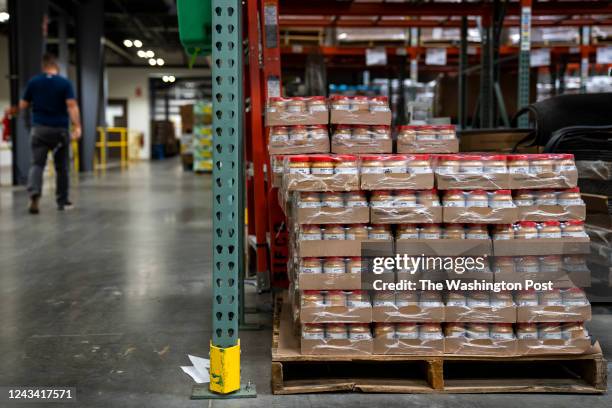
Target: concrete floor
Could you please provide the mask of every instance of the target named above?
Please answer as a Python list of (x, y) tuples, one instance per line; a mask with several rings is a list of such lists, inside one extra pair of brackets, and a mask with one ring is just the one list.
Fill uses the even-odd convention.
[[(208, 401), (189, 401), (192, 380), (179, 370), (179, 365), (188, 365), (187, 353), (207, 356), (210, 333), (210, 260), (211, 256), (210, 177), (183, 173), (175, 161), (135, 165), (127, 173), (110, 172), (104, 177), (83, 176), (74, 187), (73, 198), (78, 208), (71, 212), (58, 213), (53, 206), (52, 191), (47, 191), (40, 216), (30, 216), (25, 213), (26, 193), (21, 189), (1, 188), (0, 195), (0, 385), (76, 386), (79, 407), (195, 407), (210, 406)], [(498, 407), (535, 406), (539, 408), (587, 405), (591, 408), (612, 406), (611, 396), (519, 395), (370, 395), (358, 394), (275, 396), (270, 395), (270, 334), (268, 330), (241, 333), (243, 377), (256, 383), (260, 397), (255, 400), (213, 401), (212, 406), (225, 407), (378, 407)], [(596, 314), (590, 326), (591, 332), (601, 340), (609, 360), (612, 356), (612, 314)], [(259, 318), (269, 326), (270, 316), (264, 315)]]

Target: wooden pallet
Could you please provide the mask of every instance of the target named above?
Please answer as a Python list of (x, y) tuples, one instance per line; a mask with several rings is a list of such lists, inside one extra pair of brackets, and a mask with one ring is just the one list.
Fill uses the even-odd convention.
[(511, 357), (484, 357), (452, 355), (430, 357), (398, 355), (339, 356), (313, 355), (300, 355), (299, 338), (295, 334), (289, 308), (278, 295), (275, 304), (272, 353), (272, 390), (274, 394), (290, 394), (352, 391), (374, 393), (573, 393), (592, 394), (605, 393), (607, 389), (607, 364), (597, 343), (587, 354), (577, 355)]

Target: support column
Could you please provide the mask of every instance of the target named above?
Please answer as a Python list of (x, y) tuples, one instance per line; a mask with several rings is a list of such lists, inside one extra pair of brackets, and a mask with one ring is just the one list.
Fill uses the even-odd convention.
[(461, 130), (465, 129), (467, 122), (467, 75), (466, 71), (468, 67), (468, 21), (466, 16), (463, 16), (461, 23), (461, 35), (459, 67), (458, 84), (458, 92), (459, 96), (458, 107), (458, 123)]
[(58, 53), (57, 58), (58, 64), (60, 68), (60, 75), (68, 78), (69, 55), (69, 51), (67, 37), (67, 15), (61, 14), (57, 17), (58, 33)]
[[(47, 0), (9, 0), (8, 5), (11, 18), (10, 27), (10, 71), (11, 105), (17, 105), (30, 78), (41, 72), (41, 58), (44, 52), (43, 20), (47, 10)], [(29, 115), (23, 114), (13, 120), (11, 126), (15, 130), (12, 134), (12, 161), (13, 185), (26, 184), (31, 159), (29, 129)]]
[(97, 139), (96, 128), (100, 122), (99, 116), (101, 100), (101, 89), (103, 58), (103, 49), (102, 45), (103, 27), (104, 0), (83, 0), (76, 8), (76, 20), (78, 94), (79, 103), (81, 111), (82, 129), (82, 138), (80, 142), (80, 161), (81, 171), (93, 171), (96, 137)]
[(581, 53), (580, 76), (580, 93), (586, 93), (586, 87), (589, 76), (589, 51), (591, 32), (591, 28), (588, 26), (583, 26), (581, 30), (581, 35), (582, 39), (581, 44)]
[[(531, 38), (531, 0), (521, 0), (521, 15), (520, 38), (519, 65), (518, 90), (518, 102), (517, 111), (529, 105), (530, 99), (530, 60)], [(526, 128), (529, 124), (529, 118), (526, 114), (518, 118), (518, 128)]]

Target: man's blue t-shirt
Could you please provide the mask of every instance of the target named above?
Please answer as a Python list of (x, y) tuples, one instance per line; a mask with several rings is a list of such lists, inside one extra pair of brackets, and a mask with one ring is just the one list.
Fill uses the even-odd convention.
[(66, 100), (75, 98), (73, 88), (71, 82), (67, 79), (58, 75), (54, 75), (43, 73), (32, 78), (28, 83), (24, 92), (23, 99), (31, 104), (32, 110), (32, 124), (43, 126), (68, 128), (69, 122), (69, 117), (67, 109)]

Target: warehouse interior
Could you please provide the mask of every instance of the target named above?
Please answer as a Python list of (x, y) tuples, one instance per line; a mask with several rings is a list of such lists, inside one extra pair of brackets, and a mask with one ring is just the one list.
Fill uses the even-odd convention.
[[(612, 1), (595, 0), (0, 0), (0, 231), (0, 355), (0, 406), (22, 406), (17, 388), (69, 388), (77, 399), (55, 399), (56, 406), (108, 407), (267, 406), (515, 406), (520, 405), (609, 407), (612, 307)], [(419, 290), (414, 300), (398, 288), (379, 291), (366, 277), (365, 260), (402, 252), (410, 256), (487, 257), (485, 270), (456, 279), (483, 282), (555, 282), (555, 289), (503, 289), (510, 303), (495, 291)], [(31, 190), (37, 128), (43, 128), (40, 100), (29, 96), (33, 77), (67, 77), (74, 92), (59, 102), (67, 123), (60, 143), (45, 146), (41, 193)], [(70, 202), (55, 197), (62, 169), (58, 150), (67, 149)], [(405, 275), (401, 267), (384, 267), (394, 278), (419, 283), (432, 270)], [(210, 360), (202, 373), (194, 374), (190, 355)], [(58, 73), (49, 74), (41, 62), (50, 54)], [(79, 104), (78, 120), (66, 113), (72, 98)], [(462, 307), (449, 300), (458, 293)]]

